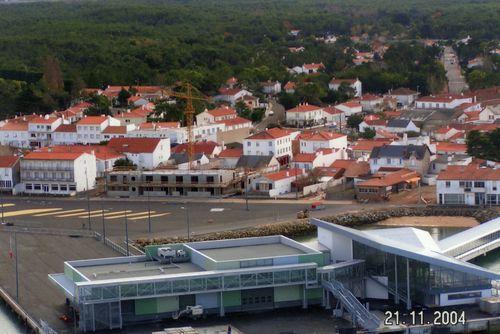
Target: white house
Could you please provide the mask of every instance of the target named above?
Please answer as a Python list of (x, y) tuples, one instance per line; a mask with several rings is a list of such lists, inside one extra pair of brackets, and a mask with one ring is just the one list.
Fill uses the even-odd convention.
[(420, 93), (407, 88), (401, 87), (394, 90), (390, 90), (384, 97), (396, 98), (398, 104), (402, 106), (409, 106), (413, 104), (419, 95)]
[(15, 186), (19, 183), (20, 179), (20, 157), (16, 156), (0, 156), (0, 191), (5, 192), (12, 192)]
[(0, 128), (0, 144), (17, 148), (29, 148), (30, 144), (28, 128), (28, 121), (21, 121), (17, 119), (11, 120), (6, 120)]
[(108, 142), (107, 146), (113, 149), (117, 152), (123, 154), (130, 160), (140, 169), (148, 169), (150, 170), (156, 168), (161, 163), (167, 162), (170, 157), (170, 140), (167, 138), (113, 138)]
[(267, 81), (262, 83), (262, 89), (265, 94), (276, 95), (274, 94), (279, 94), (281, 91), (281, 83), (278, 81)]
[(64, 153), (47, 151), (45, 152), (32, 152), (26, 155), (21, 161), (21, 180), (25, 193), (32, 194), (74, 195), (79, 192), (93, 189), (95, 186), (97, 173), (95, 155), (82, 152), (68, 152)]
[(286, 111), (285, 114), (286, 122), (289, 124), (293, 124), (296, 126), (309, 126), (326, 122), (326, 120), (323, 112), (323, 108), (308, 103), (304, 103)]
[(52, 144), (52, 136), (57, 127), (62, 124), (62, 118), (50, 117), (47, 115), (43, 117), (42, 116), (31, 119), (28, 124), (29, 139), (31, 147), (43, 147)]
[(384, 103), (384, 98), (380, 96), (371, 94), (365, 94), (360, 97), (359, 101), (362, 106), (362, 110), (365, 111), (377, 111), (381, 110)]
[(338, 109), (344, 112), (346, 117), (348, 117), (352, 115), (357, 114), (362, 112), (362, 105), (357, 101), (348, 101), (334, 106)]
[(374, 147), (371, 152), (369, 160), (370, 169), (373, 174), (377, 172), (381, 168), (407, 168), (417, 172), (421, 175), (426, 175), (429, 169), (431, 153), (427, 145), (384, 145), (379, 147)]
[(334, 106), (328, 106), (323, 108), (323, 115), (325, 120), (326, 118), (326, 123), (334, 125), (339, 127), (340, 129), (343, 125), (345, 128), (346, 118), (345, 112), (339, 109)]
[(78, 143), (86, 144), (99, 143), (104, 140), (102, 133), (108, 126), (116, 126), (121, 125), (119, 120), (110, 116), (105, 116), (88, 116), (83, 118), (76, 123), (77, 137)]
[(415, 107), (418, 109), (453, 109), (459, 106), (464, 103), (472, 103), (473, 99), (472, 97), (461, 95), (448, 94), (444, 95), (432, 96), (427, 96), (419, 98), (415, 101)]
[(418, 128), (412, 120), (406, 119), (392, 119), (387, 122), (387, 125), (385, 129), (385, 130), (394, 133), (418, 132), (420, 132), (420, 128)]
[(450, 139), (457, 134), (463, 132), (453, 127), (445, 126), (434, 131), (434, 138), (438, 141), (446, 141)]
[(324, 148), (325, 149), (319, 149), (313, 153), (299, 153), (293, 156), (292, 167), (295, 168), (307, 170), (311, 170), (317, 167), (328, 167), (336, 160), (341, 158), (336, 150)]
[(447, 205), (495, 205), (500, 204), (500, 170), (482, 166), (476, 163), (472, 163), (467, 166), (454, 165), (447, 168), (439, 173), (436, 184), (437, 203)]
[(253, 94), (244, 89), (236, 88), (230, 88), (224, 87), (219, 89), (219, 94), (214, 97), (214, 100), (217, 101), (227, 102), (231, 104), (230, 105), (234, 106), (238, 100), (242, 99), (245, 95), (251, 95)]
[(364, 118), (364, 119), (359, 125), (358, 127), (360, 132), (365, 132), (366, 128), (370, 128), (374, 130), (384, 130), (385, 132), (387, 125), (387, 121), (383, 119), (381, 119), (377, 116), (373, 115), (369, 115)]
[(292, 141), (298, 134), (298, 132), (294, 132), (278, 128), (270, 128), (272, 129), (267, 129), (252, 135), (244, 139), (243, 144), (243, 155), (266, 156), (274, 156), (283, 164), (287, 163), (293, 155), (292, 148)]
[(233, 119), (237, 117), (237, 113), (235, 109), (227, 106), (223, 106), (218, 108), (209, 110), (207, 109), (197, 115), (196, 116), (196, 121), (197, 125), (201, 125), (217, 123), (229, 119)]
[(252, 180), (251, 185), (252, 191), (268, 195), (268, 196), (273, 197), (292, 192), (292, 183), (298, 179), (304, 177), (306, 174), (304, 170), (300, 169), (292, 168), (294, 169), (288, 169), (277, 172), (268, 173), (256, 178)]
[(338, 91), (340, 87), (342, 84), (346, 84), (353, 89), (355, 98), (356, 97), (361, 97), (362, 93), (362, 82), (358, 79), (340, 79), (332, 78), (328, 86), (330, 90), (337, 91)]
[(328, 131), (315, 130), (311, 131), (304, 131), (297, 137), (299, 142), (299, 149), (300, 153), (313, 153), (320, 149), (332, 149), (344, 152), (347, 148), (348, 144), (347, 139), (347, 135), (332, 132)]
[(314, 74), (319, 72), (319, 71), (324, 69), (325, 67), (323, 63), (310, 63), (308, 64), (304, 64), (301, 66), (296, 66), (288, 70), (290, 73), (297, 74)]
[(76, 124), (61, 124), (53, 133), (52, 137), (52, 141), (53, 145), (73, 145), (78, 143), (77, 130)]

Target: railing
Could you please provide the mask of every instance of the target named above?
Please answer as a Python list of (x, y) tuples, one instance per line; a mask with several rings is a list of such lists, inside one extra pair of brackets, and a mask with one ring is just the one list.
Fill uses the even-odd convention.
[(378, 280), (373, 276), (372, 275), (368, 275), (367, 277), (376, 283), (377, 283), (381, 286), (387, 289), (389, 293), (393, 295), (398, 297), (398, 299), (406, 304), (408, 302), (406, 298), (403, 296), (406, 296), (406, 292), (407, 291), (398, 289), (397, 293), (396, 290), (394, 288), (390, 287), (387, 285)]
[(473, 240), (465, 244), (455, 248), (452, 248), (445, 253), (450, 256), (459, 257), (471, 251), (487, 244), (495, 241), (500, 240), (500, 231), (496, 231), (492, 233), (475, 240)]
[(380, 319), (368, 311), (350, 291), (343, 286), (340, 282), (333, 280), (329, 281), (322, 281), (322, 284), (325, 289), (329, 291), (341, 302), (343, 306), (351, 315), (355, 324), (358, 324), (365, 329), (369, 331), (372, 331), (378, 328), (380, 324)]

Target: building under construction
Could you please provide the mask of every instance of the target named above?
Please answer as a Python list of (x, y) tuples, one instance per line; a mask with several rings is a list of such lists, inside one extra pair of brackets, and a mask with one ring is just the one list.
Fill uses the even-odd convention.
[(230, 195), (235, 193), (241, 190), (241, 175), (233, 170), (223, 169), (160, 169), (151, 171), (116, 171), (112, 172), (107, 175), (107, 187), (109, 196), (179, 196), (202, 197), (216, 197)]

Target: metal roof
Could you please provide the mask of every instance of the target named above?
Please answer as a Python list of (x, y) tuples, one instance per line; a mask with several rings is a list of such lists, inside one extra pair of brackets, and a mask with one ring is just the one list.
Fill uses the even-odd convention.
[(493, 233), (500, 231), (500, 217), (481, 224), (477, 226), (458, 233), (451, 236), (443, 239), (438, 242), (439, 246), (443, 252), (446, 252), (469, 243), (473, 241)]
[(415, 260), (446, 268), (468, 273), (470, 274), (493, 279), (500, 279), (500, 273), (496, 273), (486, 269), (454, 258), (433, 250), (402, 242), (371, 233), (354, 229), (313, 218), (311, 221), (312, 224), (343, 236), (363, 244), (380, 250), (389, 253), (409, 258)]

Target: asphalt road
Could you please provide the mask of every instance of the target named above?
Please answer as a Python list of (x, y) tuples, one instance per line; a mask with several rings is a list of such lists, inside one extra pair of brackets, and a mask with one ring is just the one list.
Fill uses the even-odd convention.
[[(201, 234), (234, 229), (238, 229), (296, 218), (297, 212), (310, 206), (307, 202), (250, 200), (248, 212), (244, 200), (220, 200), (189, 202), (190, 203), (152, 200), (148, 203), (146, 199), (107, 199), (103, 200), (96, 198), (89, 201), (83, 199), (43, 198), (27, 198), (5, 197), (4, 217), (5, 221), (21, 226), (67, 229), (80, 229), (89, 227), (87, 206), (90, 205), (90, 226), (98, 232), (102, 231), (104, 222), (107, 236), (114, 239), (121, 239), (125, 234), (125, 219), (127, 219), (130, 238), (143, 237), (148, 237), (148, 205), (151, 211), (152, 237), (171, 236), (186, 236), (188, 217), (191, 234)], [(326, 210), (312, 212), (310, 216), (317, 217), (337, 214), (342, 212), (360, 210), (360, 205), (347, 201), (339, 201), (334, 204), (326, 204)], [(381, 204), (364, 204), (363, 208), (370, 208)], [(104, 209), (104, 220), (100, 210)]]
[(270, 100), (271, 110), (273, 110), (274, 114), (264, 119), (260, 123), (255, 126), (255, 132), (261, 131), (269, 127), (270, 124), (280, 124), (280, 123), (285, 121), (285, 111), (284, 107), (275, 100)]
[(457, 55), (451, 47), (447, 46), (444, 49), (442, 62), (446, 71), (446, 76), (448, 80), (448, 89), (449, 93), (460, 93), (468, 89), (468, 87), (462, 74)]

